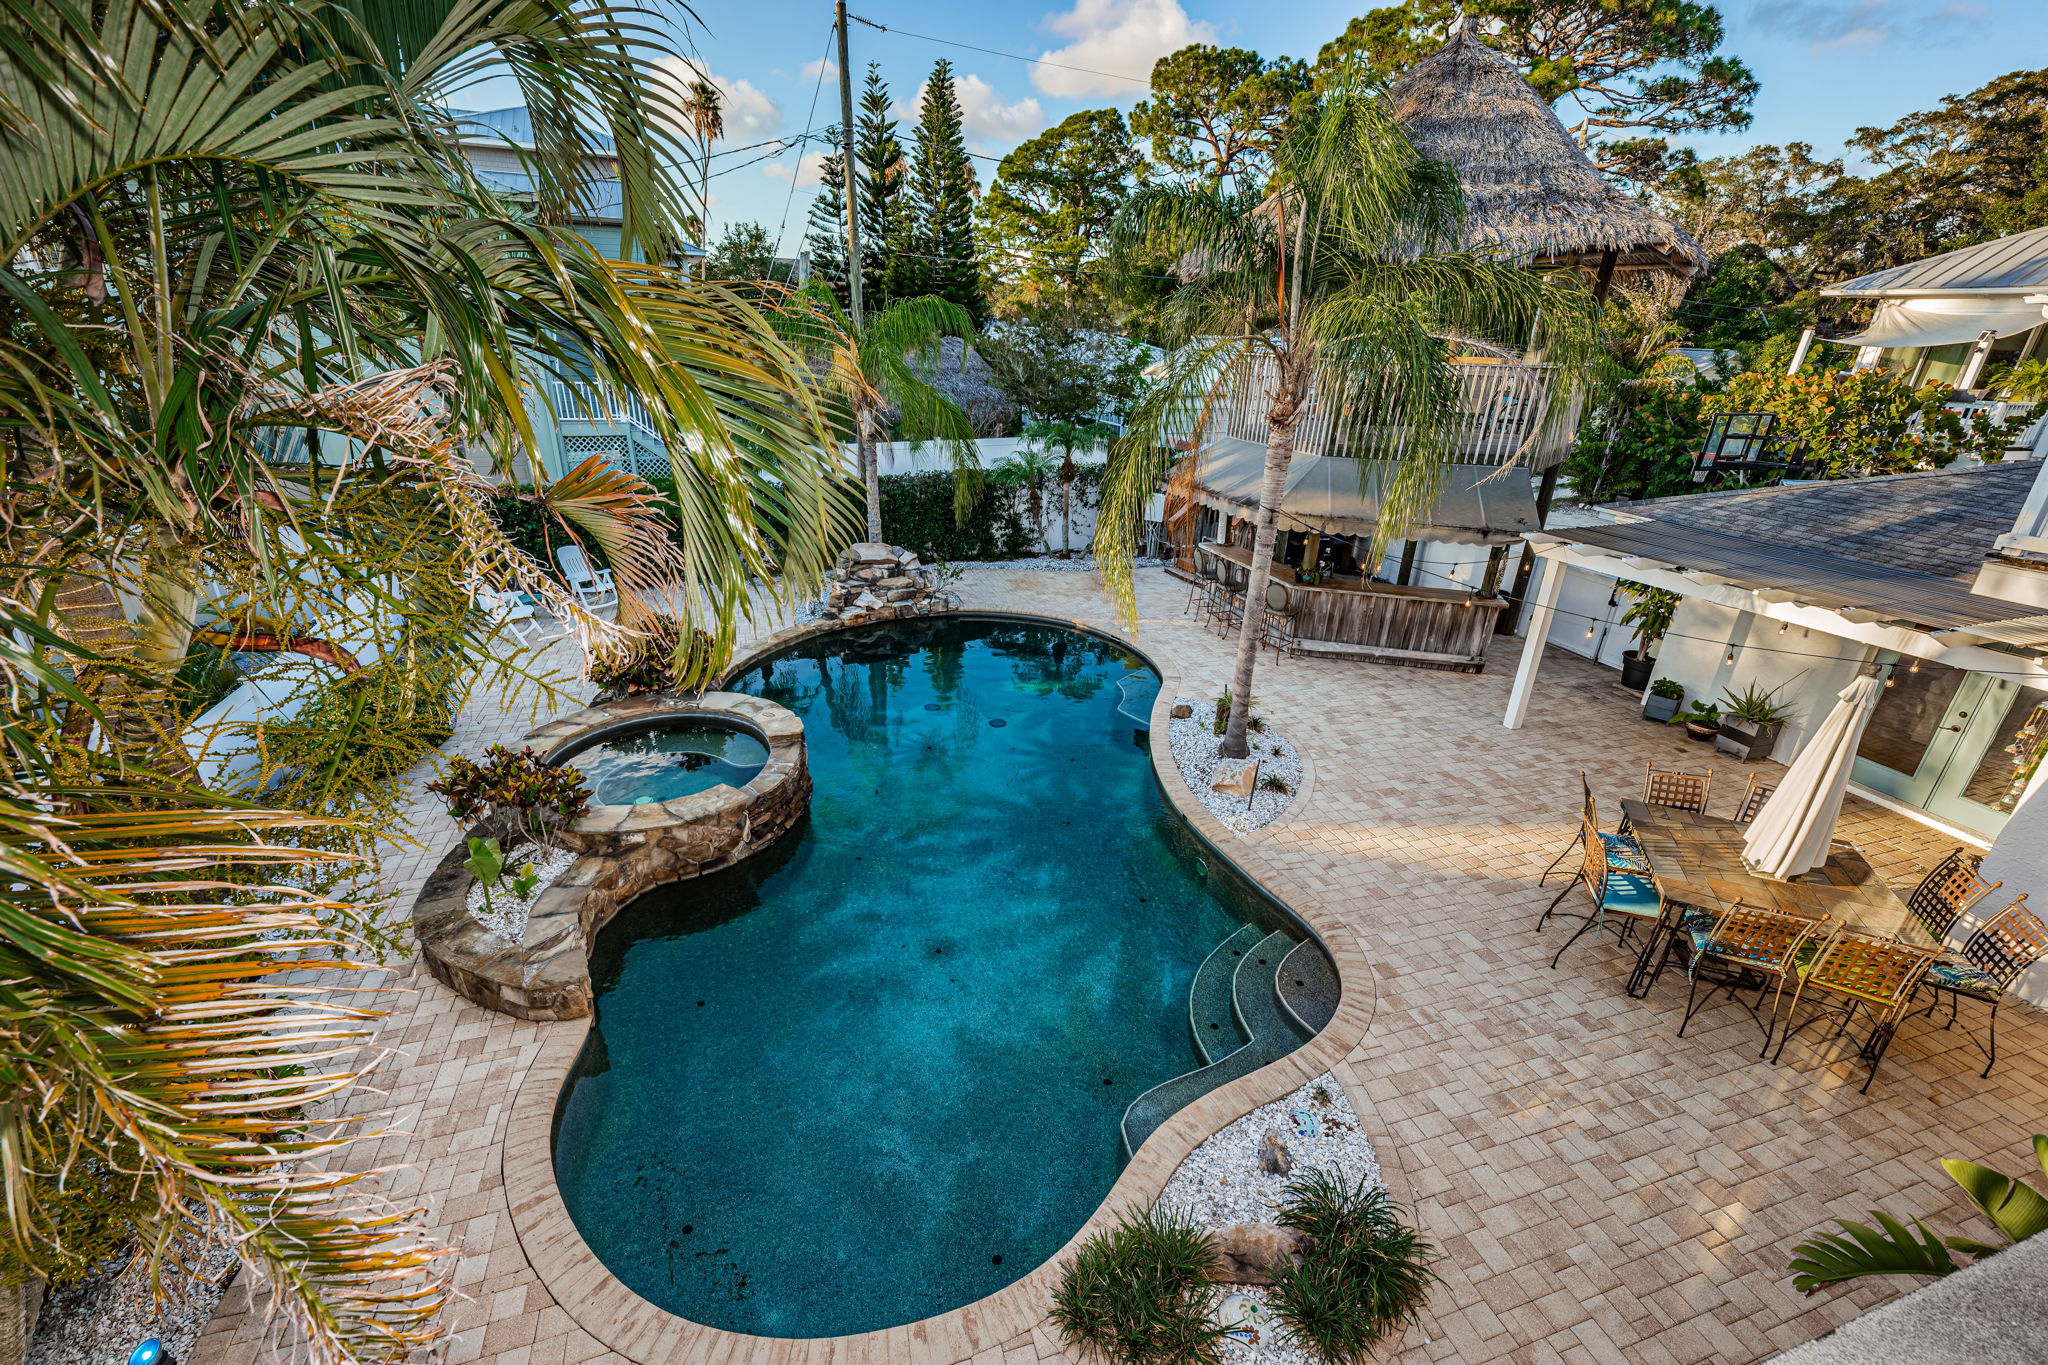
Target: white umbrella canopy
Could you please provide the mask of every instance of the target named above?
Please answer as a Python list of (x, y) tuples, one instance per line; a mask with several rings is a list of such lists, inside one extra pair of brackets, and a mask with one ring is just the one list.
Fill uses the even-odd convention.
[(1745, 859), (1755, 871), (1787, 881), (1825, 863), (1828, 856), (1836, 823), (1861, 737), (1882, 684), (1876, 677), (1859, 677), (1839, 693), (1838, 703), (1801, 750), (1777, 788), (1758, 813), (1745, 836)]

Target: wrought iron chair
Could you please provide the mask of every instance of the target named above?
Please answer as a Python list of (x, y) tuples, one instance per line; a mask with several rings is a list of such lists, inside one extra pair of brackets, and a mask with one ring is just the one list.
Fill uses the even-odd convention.
[[(1827, 927), (1826, 917), (1816, 919), (1738, 903), (1721, 913), (1692, 908), (1682, 912), (1677, 932), (1671, 936), (1671, 948), (1682, 957), (1690, 984), (1686, 1008), (1678, 1033), (1681, 1038), (1695, 1014), (1713, 1000), (1718, 990), (1724, 986), (1730, 999), (1737, 999), (1737, 991), (1752, 984), (1760, 987), (1757, 1002), (1747, 1007), (1763, 1028), (1764, 1038), (1759, 1059), (1769, 1052), (1786, 984), (1804, 947)], [(1760, 1017), (1766, 992), (1770, 994), (1770, 1013)], [(1711, 987), (1704, 1000), (1697, 997), (1702, 983)]]
[(1711, 769), (1698, 773), (1675, 769), (1659, 769), (1653, 761), (1645, 760), (1644, 804), (1662, 806), (1705, 815), (1715, 773)]
[(1565, 950), (1588, 932), (1601, 932), (1610, 914), (1621, 918), (1617, 942), (1626, 942), (1639, 921), (1654, 925), (1661, 916), (1661, 896), (1647, 875), (1613, 870), (1609, 865), (1606, 845), (1590, 805), (1582, 820), (1579, 840), (1582, 853), (1580, 870), (1547, 908), (1535, 926), (1538, 933), (1575, 886), (1584, 885), (1592, 903), (1582, 926), (1559, 949), (1550, 966), (1555, 969)]
[(1184, 607), (1184, 615), (1191, 614), (1196, 608), (1198, 601), (1202, 602), (1206, 611), (1206, 597), (1216, 584), (1216, 572), (1213, 559), (1207, 555), (1198, 553), (1195, 557), (1194, 566), (1190, 577), (1187, 601)]
[(1776, 789), (1777, 783), (1773, 781), (1766, 781), (1761, 774), (1751, 774), (1749, 778), (1742, 798), (1733, 817), (1737, 823), (1747, 824), (1752, 822)]
[(1986, 882), (1979, 874), (1980, 856), (1959, 846), (1927, 874), (1907, 898), (1907, 905), (1921, 925), (1937, 940), (1945, 941), (1963, 915), (2003, 883)]
[[(1647, 861), (1635, 840), (1622, 833), (1603, 833), (1599, 836), (1605, 844), (1609, 867), (1613, 870), (1646, 875), (1649, 870)], [(1597, 810), (1586, 774), (1582, 769), (1582, 817), (1578, 832), (1539, 877), (1539, 887), (1580, 844), (1587, 826), (1598, 830)]]
[(1265, 604), (1262, 614), (1262, 643), (1274, 649), (1276, 660), (1283, 651), (1293, 651), (1296, 641), (1296, 619), (1297, 609), (1293, 595), (1287, 585), (1277, 582), (1268, 582), (1265, 595)]
[[(1798, 979), (1786, 1017), (1787, 1026), (1771, 1059), (1776, 1066), (1791, 1037), (1831, 1010), (1842, 1016), (1833, 1036), (1842, 1034), (1860, 1010), (1869, 1010), (1874, 1027), (1857, 1054), (1871, 1068), (1860, 1091), (1866, 1094), (1902, 1017), (1928, 968), (1939, 957), (1939, 950), (1910, 945), (1890, 937), (1839, 930), (1793, 969)], [(1793, 1024), (1801, 998), (1809, 994), (1834, 997), (1838, 1004), (1820, 1008), (1803, 1023)]]
[(2003, 995), (2023, 972), (2048, 955), (2048, 926), (2024, 904), (2027, 897), (2023, 894), (1969, 937), (1960, 954), (1945, 953), (1931, 964), (1920, 984), (1933, 992), (1934, 998), (1925, 1013), (1932, 1017), (1946, 993), (1952, 1010), (1945, 1029), (1954, 1027), (1961, 998), (1967, 998), (1989, 1005), (1986, 1043), (1975, 1045), (1988, 1059), (1981, 1078), (1988, 1078), (1996, 1061), (1996, 1022)]

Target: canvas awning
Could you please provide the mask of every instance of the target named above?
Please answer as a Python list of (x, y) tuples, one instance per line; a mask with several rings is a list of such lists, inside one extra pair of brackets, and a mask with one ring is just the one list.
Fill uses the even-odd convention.
[[(1528, 470), (1515, 466), (1451, 464), (1443, 468), (1440, 495), (1410, 531), (1413, 539), (1484, 545), (1511, 544), (1539, 528)], [(1291, 461), (1281, 513), (1282, 524), (1331, 534), (1369, 535), (1377, 528), (1382, 491), (1393, 471), (1390, 462), (1298, 453)], [(1240, 438), (1216, 438), (1203, 449), (1194, 474), (1198, 497), (1207, 505), (1239, 516), (1258, 507), (1264, 474), (1265, 444)]]
[(1987, 329), (2002, 338), (2032, 330), (2044, 321), (2044, 308), (2012, 297), (1926, 298), (1886, 299), (1880, 302), (1870, 327), (1859, 335), (1833, 339), (1842, 344), (1867, 347), (1905, 348), (1930, 347), (1976, 341)]

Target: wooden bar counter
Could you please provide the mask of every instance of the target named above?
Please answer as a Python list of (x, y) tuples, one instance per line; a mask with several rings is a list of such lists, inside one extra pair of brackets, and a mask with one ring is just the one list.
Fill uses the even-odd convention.
[[(1481, 672), (1498, 613), (1507, 605), (1503, 598), (1484, 598), (1457, 590), (1396, 586), (1341, 578), (1318, 585), (1288, 581), (1285, 567), (1277, 565), (1273, 580), (1286, 588), (1294, 608), (1298, 653), (1316, 657), (1347, 658), (1474, 673)], [(1241, 592), (1249, 576), (1251, 551), (1245, 547), (1203, 541), (1196, 552), (1213, 560), (1219, 580)]]

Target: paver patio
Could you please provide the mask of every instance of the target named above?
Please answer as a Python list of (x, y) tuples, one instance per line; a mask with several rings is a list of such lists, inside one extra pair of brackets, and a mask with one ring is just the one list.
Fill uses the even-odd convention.
[[(1910, 1286), (1887, 1280), (1801, 1299), (1783, 1274), (1790, 1245), (1831, 1218), (1880, 1207), (1960, 1232), (1972, 1216), (1934, 1161), (1963, 1154), (2017, 1169), (2023, 1142), (2048, 1123), (2048, 1020), (2009, 1008), (1998, 1072), (1987, 1082), (1965, 1037), (1915, 1022), (1902, 1031), (1868, 1097), (1850, 1048), (1802, 1033), (1778, 1069), (1756, 1062), (1756, 1026), (1736, 1007), (1707, 1008), (1682, 1040), (1673, 1037), (1681, 993), (1668, 978), (1643, 1002), (1623, 994), (1630, 958), (1608, 941), (1581, 940), (1555, 973), (1547, 965), (1571, 924), (1530, 931), (1558, 884), (1539, 890), (1535, 879), (1572, 833), (1582, 766), (1607, 810), (1637, 786), (1645, 757), (1721, 768), (1717, 812), (1732, 804), (1743, 767), (1635, 717), (1610, 672), (1553, 651), (1525, 729), (1500, 726), (1512, 656), (1500, 641), (1493, 672), (1476, 677), (1334, 662), (1262, 661), (1256, 709), (1303, 749), (1313, 769), (1300, 799), (1280, 822), (1227, 850), (1281, 899), (1341, 916), (1372, 965), (1373, 1022), (1339, 1073), (1361, 1108), (1397, 1192), (1446, 1253), (1430, 1311), (1396, 1358), (1405, 1361), (1753, 1361), (1810, 1338)], [(452, 1365), (483, 1358), (504, 1365), (623, 1361), (579, 1328), (535, 1278), (514, 1234), (495, 1158), (510, 1100), (548, 1028), (488, 1014), (405, 965), (382, 1039), (394, 1051), (377, 1072), (400, 1133), (356, 1150), (355, 1163), (395, 1166), (384, 1187), (425, 1202), (435, 1228), (464, 1248)], [(1154, 569), (1140, 573), (1143, 647), (1182, 694), (1214, 696), (1229, 674), (1229, 646), (1181, 616), (1185, 588)], [(1115, 629), (1094, 574), (975, 569), (960, 585), (967, 606), (1057, 613)], [(1909, 886), (1953, 841), (1853, 799), (1841, 829), (1895, 886)], [(193, 1354), (194, 1365), (243, 1365), (258, 1358), (261, 1324), (238, 1286)], [(395, 855), (388, 868), (400, 909), (456, 831), (428, 800), (416, 803), (414, 833), (425, 847)], [(487, 698), (467, 710), (449, 747), (467, 753), (530, 728), (528, 709)], [(973, 1358), (1008, 1365), (1067, 1359), (1043, 1328)]]

